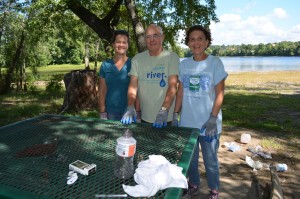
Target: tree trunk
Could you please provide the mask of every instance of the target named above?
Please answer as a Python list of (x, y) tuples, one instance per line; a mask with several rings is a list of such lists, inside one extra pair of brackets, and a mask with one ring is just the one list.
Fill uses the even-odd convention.
[(98, 56), (99, 58), (98, 54), (99, 56), (98, 50), (99, 52), (100, 40), (101, 39), (97, 39), (95, 43), (95, 59), (94, 70), (97, 71), (98, 69)]
[(13, 74), (16, 69), (18, 64), (19, 64), (21, 55), (23, 51), (25, 39), (25, 35), (24, 30), (21, 35), (20, 42), (18, 46), (17, 47), (16, 52), (11, 65), (8, 69), (8, 71), (5, 80), (5, 86), (3, 90), (0, 92), (3, 93), (3, 94), (8, 92), (10, 88), (11, 82), (12, 84)]
[(146, 46), (144, 38), (145, 30), (138, 16), (135, 5), (134, 0), (125, 0), (125, 5), (127, 9), (129, 15), (132, 22), (133, 27), (136, 39), (136, 43), (138, 50), (138, 52), (142, 52), (146, 50)]
[(66, 91), (61, 113), (63, 113), (69, 110), (74, 110), (76, 111), (90, 109), (97, 109), (98, 107), (98, 92), (97, 87), (98, 79), (96, 71), (92, 70), (75, 70), (68, 73), (64, 76), (64, 80)]
[(23, 70), (22, 74), (23, 88), (23, 89), (26, 93), (27, 89), (26, 75), (26, 71), (25, 58), (23, 61), (22, 68), (22, 72)]
[(85, 69), (89, 70), (90, 69), (89, 62), (89, 44), (87, 41), (85, 44), (85, 59), (84, 57), (85, 65)]

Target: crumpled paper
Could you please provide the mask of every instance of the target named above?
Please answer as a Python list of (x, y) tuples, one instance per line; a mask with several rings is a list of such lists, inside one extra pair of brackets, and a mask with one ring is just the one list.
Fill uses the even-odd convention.
[(259, 161), (254, 161), (251, 157), (247, 156), (246, 156), (245, 160), (248, 165), (253, 168), (254, 172), (256, 170), (261, 170), (263, 167), (263, 163), (262, 163)]
[(134, 180), (138, 185), (134, 186), (124, 185), (123, 183), (123, 188), (125, 192), (131, 196), (136, 197), (150, 197), (156, 194), (157, 191), (172, 187), (175, 187), (187, 189), (188, 185), (186, 177), (182, 173), (182, 168), (170, 163), (166, 158), (160, 155), (150, 155), (148, 160), (143, 161), (139, 163), (134, 175)]
[(272, 159), (271, 153), (264, 152), (262, 147), (259, 145), (258, 144), (254, 150), (254, 147), (248, 147), (248, 151), (249, 151), (255, 155), (253, 157), (257, 156), (258, 155), (259, 155), (265, 158), (266, 159)]
[(238, 151), (242, 148), (235, 143), (236, 142), (229, 142), (231, 143), (225, 142), (224, 144), (227, 148), (229, 150), (233, 152)]

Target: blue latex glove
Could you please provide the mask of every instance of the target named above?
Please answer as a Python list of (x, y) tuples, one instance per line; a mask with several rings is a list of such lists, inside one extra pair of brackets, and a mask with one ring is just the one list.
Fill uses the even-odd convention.
[(107, 112), (100, 112), (99, 114), (99, 118), (105, 120), (107, 120)]
[(121, 120), (122, 123), (125, 124), (131, 124), (132, 122), (136, 122), (136, 118), (137, 116), (136, 111), (133, 105), (132, 106), (128, 106), (126, 111)]
[(157, 115), (155, 122), (153, 123), (153, 127), (160, 128), (164, 127), (162, 126), (167, 126), (168, 112), (168, 110), (160, 110)]
[(178, 127), (179, 119), (178, 121), (179, 113), (174, 112), (173, 115), (172, 123), (171, 126), (175, 126)]
[(201, 128), (201, 132), (205, 131), (205, 141), (209, 143), (212, 142), (213, 139), (217, 139), (217, 125), (216, 123), (217, 117), (216, 117), (211, 114), (209, 119), (207, 121)]

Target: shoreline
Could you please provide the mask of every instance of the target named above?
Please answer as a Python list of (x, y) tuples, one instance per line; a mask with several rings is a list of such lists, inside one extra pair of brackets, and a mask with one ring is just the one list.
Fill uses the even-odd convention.
[(300, 69), (298, 70), (281, 70), (265, 71), (228, 71), (227, 70), (228, 74), (233, 74), (248, 73), (287, 73), (294, 72), (292, 73), (296, 72), (294, 73), (300, 73)]

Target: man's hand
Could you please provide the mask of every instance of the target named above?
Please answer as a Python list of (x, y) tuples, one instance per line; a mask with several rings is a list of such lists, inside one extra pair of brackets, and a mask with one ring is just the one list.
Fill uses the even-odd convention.
[(107, 112), (100, 112), (99, 114), (99, 118), (105, 120), (107, 120)]
[(201, 128), (201, 132), (203, 132), (205, 129), (205, 141), (209, 143), (212, 142), (213, 139), (217, 139), (217, 125), (216, 123), (217, 117), (216, 117), (211, 114), (209, 119), (207, 121)]
[(137, 114), (136, 119), (136, 123), (141, 123), (141, 111), (137, 111), (136, 114)]
[(173, 115), (172, 123), (171, 126), (175, 126), (178, 127), (179, 120), (178, 122), (179, 113), (178, 112), (174, 112)]
[(162, 128), (163, 126), (167, 126), (168, 112), (169, 111), (165, 109), (161, 109), (158, 113), (155, 121), (153, 124), (154, 127), (158, 128)]
[(132, 122), (136, 122), (136, 118), (137, 116), (136, 111), (133, 105), (132, 106), (128, 106), (126, 111), (121, 120), (122, 123), (125, 124), (131, 124)]

